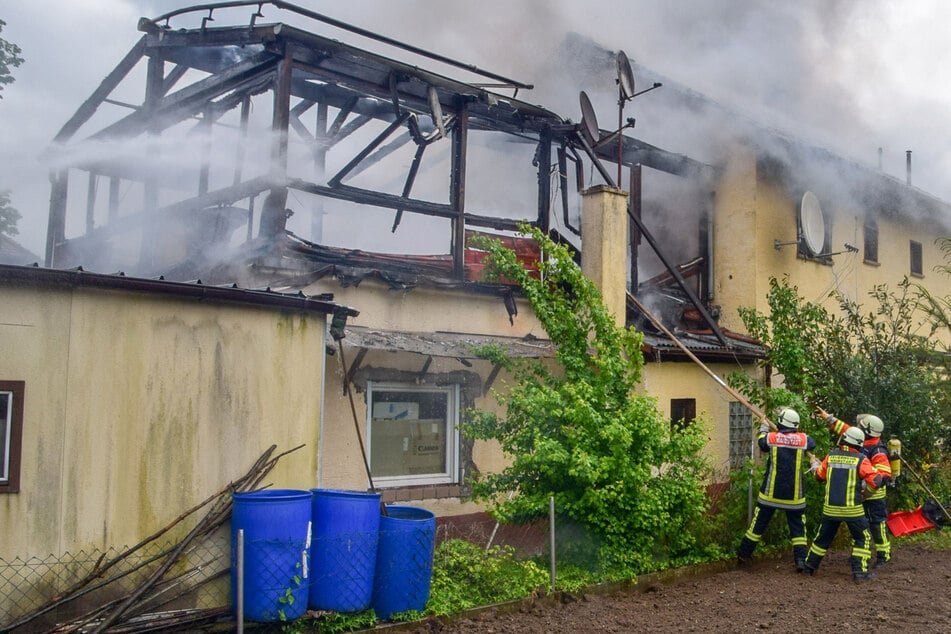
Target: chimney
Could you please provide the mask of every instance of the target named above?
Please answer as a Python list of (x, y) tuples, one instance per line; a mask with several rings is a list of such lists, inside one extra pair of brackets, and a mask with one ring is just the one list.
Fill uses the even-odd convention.
[(912, 186), (912, 164), (911, 159), (912, 151), (907, 149), (906, 154), (906, 179), (907, 185)]
[(581, 263), (582, 271), (601, 291), (607, 309), (614, 315), (616, 324), (623, 328), (626, 323), (627, 240), (628, 236), (627, 215), (627, 191), (604, 185), (598, 185), (582, 192), (582, 210), (581, 217), (582, 251)]

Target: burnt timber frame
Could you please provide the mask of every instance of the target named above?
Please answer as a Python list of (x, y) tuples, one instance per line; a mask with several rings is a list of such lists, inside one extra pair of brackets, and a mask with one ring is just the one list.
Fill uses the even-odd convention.
[[(166, 129), (197, 119), (196, 132), (206, 131), (227, 112), (240, 107), (242, 132), (246, 133), (250, 103), (255, 96), (270, 94), (273, 100), (271, 123), (271, 166), (267, 175), (245, 176), (238, 161), (231, 185), (210, 190), (206, 163), (195, 180), (197, 194), (159, 206), (160, 181), (152, 174), (115, 158), (85, 159), (51, 173), (51, 196), (45, 263), (52, 267), (76, 266), (73, 254), (119, 232), (158, 226), (167, 220), (228, 212), (246, 217), (248, 239), (252, 237), (256, 200), (263, 196), (258, 237), (274, 239), (284, 234), (289, 190), (394, 210), (393, 231), (405, 212), (450, 219), (449, 243), (454, 276), (464, 278), (465, 227), (470, 226), (513, 232), (525, 221), (551, 233), (551, 180), (552, 167), (558, 170), (562, 191), (562, 212), (567, 219), (567, 157), (585, 154), (608, 184), (617, 187), (601, 161), (620, 162), (633, 170), (642, 165), (685, 177), (709, 176), (709, 166), (618, 134), (617, 141), (593, 149), (580, 133), (580, 127), (548, 110), (516, 99), (518, 91), (532, 86), (343, 23), (286, 2), (231, 1), (183, 8), (138, 24), (144, 34), (54, 137), (54, 148), (76, 143), (77, 134), (105, 104), (127, 106), (132, 111), (91, 133), (87, 141), (128, 140), (144, 143), (147, 151)], [(537, 173), (537, 208), (533, 216), (515, 220), (470, 210), (466, 204), (467, 150), (470, 131), (499, 132), (518, 142), (534, 144)], [(492, 88), (513, 89), (512, 98), (489, 90), (484, 85), (463, 82), (283, 23), (258, 24), (264, 5), (333, 26), (492, 80)], [(416, 153), (400, 195), (349, 185), (344, 180), (410, 142), (417, 143)], [(411, 196), (420, 161), (427, 147), (448, 135), (451, 155), (447, 202), (435, 202)], [(325, 180), (327, 152), (372, 121), (387, 127), (336, 174)], [(75, 238), (65, 238), (70, 168), (88, 172), (85, 233)], [(288, 175), (288, 138), (291, 130), (311, 145), (315, 180), (296, 178)], [(121, 103), (109, 97), (143, 58), (148, 58), (146, 84), (140, 105)], [(630, 214), (633, 221), (721, 341), (726, 342), (709, 313), (653, 240), (637, 214)], [(144, 188), (141, 210), (118, 214), (119, 184), (135, 182)], [(96, 228), (93, 213), (98, 177), (109, 178), (109, 214), (107, 223)], [(215, 10), (250, 9), (247, 24), (209, 28)], [(138, 275), (153, 275), (151, 231), (143, 230)], [(204, 12), (200, 28), (172, 28), (172, 18)], [(316, 105), (315, 132), (310, 132), (299, 117)], [(179, 89), (175, 88), (190, 72), (204, 74), (202, 78)], [(553, 166), (553, 145), (559, 149)], [(445, 115), (438, 122), (434, 109)], [(331, 121), (330, 108), (338, 112)]]

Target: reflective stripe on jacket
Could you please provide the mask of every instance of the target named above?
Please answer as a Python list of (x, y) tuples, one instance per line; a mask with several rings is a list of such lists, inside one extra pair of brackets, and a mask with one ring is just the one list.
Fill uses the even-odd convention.
[(836, 448), (824, 459), (816, 472), (818, 478), (826, 482), (823, 510), (823, 516), (845, 519), (860, 517), (864, 515), (862, 496), (863, 481), (870, 489), (880, 488), (882, 480), (867, 457), (857, 450), (849, 448)]
[(815, 447), (815, 440), (804, 433), (795, 431), (778, 431), (776, 432), (761, 432), (758, 437), (758, 443), (761, 450), (768, 453), (764, 478), (757, 498), (762, 505), (785, 509), (805, 509), (805, 492), (803, 482), (803, 453)]

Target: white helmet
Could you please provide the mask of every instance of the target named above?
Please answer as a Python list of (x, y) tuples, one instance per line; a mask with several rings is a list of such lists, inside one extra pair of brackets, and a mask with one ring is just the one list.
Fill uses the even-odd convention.
[(857, 449), (861, 449), (865, 440), (865, 434), (857, 426), (852, 426), (847, 429), (841, 437), (841, 443), (845, 444)]
[(797, 429), (800, 422), (800, 415), (793, 409), (788, 407), (784, 407), (779, 410), (777, 421), (779, 428), (791, 429)]
[(884, 430), (884, 422), (878, 417), (871, 414), (861, 414), (857, 416), (856, 420), (859, 427), (868, 438), (880, 438)]

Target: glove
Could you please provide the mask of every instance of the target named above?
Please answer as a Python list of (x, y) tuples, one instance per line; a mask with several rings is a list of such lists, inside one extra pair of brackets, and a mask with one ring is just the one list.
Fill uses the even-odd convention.
[(759, 429), (759, 433), (763, 434), (764, 433), (768, 433), (770, 428), (768, 423), (764, 422), (760, 425)]
[(821, 463), (818, 459), (814, 458), (813, 457), (810, 461), (810, 467), (809, 472), (816, 472), (821, 465)]

